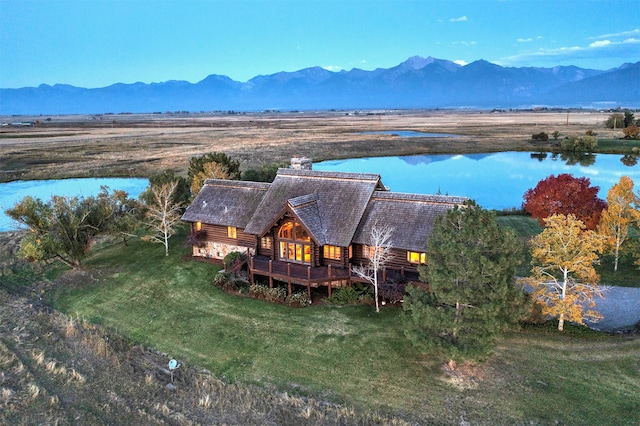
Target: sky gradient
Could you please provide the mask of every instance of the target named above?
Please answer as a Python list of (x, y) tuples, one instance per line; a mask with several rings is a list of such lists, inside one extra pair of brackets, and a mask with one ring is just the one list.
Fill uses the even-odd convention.
[(633, 0), (478, 0), (471, 1), (335, 0), (107, 0), (0, 0), (0, 88), (16, 88), (58, 83), (90, 88), (103, 87), (116, 83), (153, 82), (184, 80), (195, 83), (212, 74), (226, 75), (235, 80), (244, 82), (255, 76), (319, 66), (334, 71), (356, 68), (368, 70), (393, 67), (414, 55), (457, 61), (462, 64), (484, 59), (500, 65), (548, 67), (567, 65), (604, 70), (640, 61), (640, 2)]

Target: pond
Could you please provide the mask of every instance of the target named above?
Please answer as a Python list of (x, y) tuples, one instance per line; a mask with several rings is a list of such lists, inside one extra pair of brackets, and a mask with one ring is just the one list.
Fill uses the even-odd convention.
[(527, 189), (535, 187), (539, 181), (551, 175), (567, 173), (577, 177), (585, 176), (590, 179), (591, 185), (600, 187), (599, 197), (605, 199), (608, 191), (624, 175), (631, 177), (636, 189), (640, 188), (640, 166), (634, 157), (610, 154), (584, 155), (571, 155), (519, 152), (502, 152), (496, 153), (453, 155), (423, 155), (396, 157), (374, 157), (327, 161), (312, 164), (314, 170), (336, 171), (380, 174), (383, 182), (391, 191), (400, 192), (464, 196), (474, 199), (484, 208), (501, 210), (521, 207), (523, 195)]
[(431, 133), (414, 131), (404, 130), (394, 130), (390, 131), (376, 131), (360, 132), (356, 134), (381, 135), (392, 135), (397, 136), (402, 138), (423, 137), (433, 137), (431, 138), (439, 137), (457, 137), (459, 136), (454, 134), (440, 133)]
[(18, 224), (3, 213), (6, 209), (11, 208), (24, 197), (31, 196), (38, 198), (46, 202), (50, 200), (52, 195), (89, 197), (98, 195), (101, 186), (108, 186), (110, 191), (117, 190), (125, 190), (131, 198), (136, 198), (145, 190), (149, 183), (148, 179), (140, 178), (83, 178), (81, 179), (42, 180), (22, 181), (16, 181), (5, 183), (0, 183), (0, 232), (15, 230)]

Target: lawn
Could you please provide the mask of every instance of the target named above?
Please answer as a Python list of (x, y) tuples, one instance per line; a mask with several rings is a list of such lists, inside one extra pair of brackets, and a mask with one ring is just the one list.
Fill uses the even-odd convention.
[(170, 256), (165, 257), (162, 246), (134, 240), (129, 246), (115, 245), (98, 250), (86, 264), (89, 278), (79, 282), (71, 279), (59, 288), (54, 301), (55, 307), (66, 313), (102, 324), (131, 340), (157, 349), (187, 364), (206, 368), (225, 381), (277, 386), (280, 390), (352, 406), (359, 410), (375, 409), (410, 421), (455, 424), (463, 418), (473, 424), (560, 423), (585, 424), (638, 424), (640, 408), (640, 339), (576, 331), (570, 327), (563, 335), (553, 331), (553, 327), (530, 328), (507, 335), (489, 362), (472, 368), (462, 367), (452, 374), (441, 369), (445, 360), (434, 354), (419, 354), (403, 335), (400, 309), (386, 306), (379, 315), (370, 306), (332, 307), (320, 305), (299, 309), (227, 294), (211, 285), (216, 267), (189, 259), (183, 233), (173, 238)]

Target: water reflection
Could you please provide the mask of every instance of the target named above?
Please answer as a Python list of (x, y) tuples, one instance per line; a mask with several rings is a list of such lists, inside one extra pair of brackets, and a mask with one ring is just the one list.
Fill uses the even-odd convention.
[(504, 152), (500, 153), (466, 154), (462, 155), (426, 155), (399, 157), (377, 157), (321, 162), (313, 165), (314, 169), (319, 170), (372, 173), (381, 174), (383, 183), (393, 191), (430, 194), (439, 193), (453, 195), (467, 196), (474, 199), (485, 208), (496, 209), (517, 208), (521, 206), (523, 193), (528, 189), (533, 187), (541, 180), (553, 174), (569, 173), (576, 177), (584, 176), (590, 179), (592, 185), (600, 187), (599, 197), (605, 198), (608, 191), (624, 174), (634, 180), (636, 188), (640, 187), (640, 167), (627, 160), (621, 161), (621, 155), (606, 154), (588, 155), (572, 153), (568, 154), (535, 153), (523, 152)]
[(457, 137), (459, 136), (454, 134), (440, 133), (433, 133), (413, 131), (403, 130), (394, 130), (390, 131), (377, 131), (359, 132), (355, 134), (380, 135), (389, 135), (401, 137), (405, 138), (418, 137)]

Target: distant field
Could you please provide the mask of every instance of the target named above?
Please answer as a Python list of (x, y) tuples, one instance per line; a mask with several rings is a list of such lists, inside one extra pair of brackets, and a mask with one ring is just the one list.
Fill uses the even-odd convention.
[[(506, 112), (472, 111), (384, 111), (356, 114), (352, 111), (330, 112), (226, 114), (142, 114), (83, 116), (19, 117), (11, 120), (39, 121), (38, 125), (25, 128), (3, 127), (0, 131), (0, 181), (23, 179), (100, 176), (145, 176), (169, 168), (185, 174), (191, 156), (217, 151), (224, 152), (240, 162), (242, 170), (272, 163), (287, 164), (292, 156), (307, 156), (316, 161), (367, 156), (388, 156), (433, 153), (461, 153), (511, 151), (551, 151), (559, 141), (533, 142), (530, 136), (535, 133), (559, 131), (561, 138), (567, 135), (582, 135), (588, 130), (594, 130), (600, 138), (615, 140), (622, 136), (622, 132), (603, 128), (608, 113), (585, 112), (510, 111)], [(403, 138), (391, 135), (365, 134), (360, 132), (407, 130), (423, 132), (457, 134), (457, 138)]]

